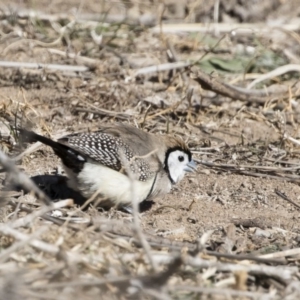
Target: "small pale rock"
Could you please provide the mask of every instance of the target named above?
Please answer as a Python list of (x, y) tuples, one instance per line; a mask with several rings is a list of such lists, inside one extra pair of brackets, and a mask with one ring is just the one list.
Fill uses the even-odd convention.
[(51, 216), (54, 217), (62, 217), (63, 215), (64, 214), (60, 211), (58, 210), (54, 210), (51, 212)]
[(261, 228), (257, 228), (255, 231), (255, 235), (257, 236), (269, 238), (271, 235), (271, 233), (269, 231), (260, 229)]

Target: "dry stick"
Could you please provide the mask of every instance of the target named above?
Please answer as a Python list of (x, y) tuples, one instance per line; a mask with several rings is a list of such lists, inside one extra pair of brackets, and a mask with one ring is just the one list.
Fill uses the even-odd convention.
[(43, 144), (40, 142), (35, 142), (35, 143), (31, 145), (27, 148), (21, 153), (17, 156), (13, 158), (11, 159), (16, 162), (17, 161), (21, 159), (25, 156), (30, 154), (38, 150)]
[(152, 66), (141, 68), (134, 72), (133, 76), (132, 77), (134, 78), (138, 76), (155, 72), (167, 71), (171, 70), (184, 68), (190, 66), (195, 63), (189, 62), (176, 62), (172, 63), (166, 63)]
[(2, 263), (6, 261), (10, 256), (11, 254), (15, 252), (19, 249), (22, 248), (28, 244), (29, 244), (34, 240), (35, 240), (49, 228), (45, 227), (46, 226), (40, 228), (29, 236), (28, 236), (24, 239), (15, 243), (11, 246), (1, 251), (0, 258), (0, 263)]
[[(73, 14), (69, 13), (48, 14), (41, 11), (33, 10), (19, 9), (14, 15), (15, 16), (22, 19), (33, 19), (40, 20), (48, 22), (65, 22), (66, 20), (71, 21), (76, 18), (76, 23), (88, 23), (94, 27), (99, 26), (99, 20), (105, 19), (105, 23), (119, 23), (131, 25), (138, 25), (153, 26), (157, 23), (156, 19), (156, 15), (150, 15), (146, 18), (138, 16), (128, 16), (128, 14), (114, 14), (109, 15), (105, 14), (96, 14), (82, 13), (75, 16)], [(11, 17), (12, 13), (9, 9), (2, 8), (0, 12), (0, 18), (6, 18)]]
[(90, 70), (88, 67), (84, 66), (61, 65), (55, 64), (32, 63), (21, 62), (7, 61), (0, 61), (0, 67), (15, 68), (21, 68), (40, 69), (44, 69), (60, 71), (66, 71), (81, 72), (85, 72)]
[(91, 58), (78, 55), (79, 54), (70, 53), (66, 51), (62, 51), (57, 49), (53, 49), (51, 48), (46, 50), (52, 54), (54, 54), (66, 57), (67, 58), (71, 58), (75, 60), (75, 61), (83, 64), (86, 66), (87, 66), (92, 69), (97, 67), (97, 66), (101, 64), (101, 61), (96, 59)]
[(233, 299), (230, 297), (239, 297), (239, 299), (245, 299), (244, 297), (255, 299), (265, 299), (263, 300), (275, 299), (279, 300), (280, 298), (279, 296), (269, 295), (271, 294), (264, 293), (245, 291), (233, 290), (235, 289), (222, 288), (214, 287), (216, 288), (210, 287), (191, 286), (179, 285), (174, 285), (172, 286), (168, 286), (167, 288), (169, 292), (180, 291), (186, 291), (190, 292), (203, 294), (208, 295), (223, 295), (225, 300), (226, 299)]
[[(135, 231), (138, 238), (148, 258), (150, 265), (155, 272), (159, 271), (156, 264), (153, 260), (151, 254), (151, 249), (142, 231), (140, 222), (139, 217), (139, 204), (137, 195), (136, 190), (136, 185), (135, 180), (130, 167), (130, 163), (126, 158), (125, 153), (120, 149), (120, 154), (121, 162), (122, 160), (127, 173), (130, 180), (130, 185), (132, 198), (133, 218), (134, 231)], [(155, 177), (154, 180), (156, 179)]]
[(34, 184), (32, 180), (31, 180), (15, 166), (13, 161), (6, 156), (1, 150), (0, 153), (0, 163), (3, 167), (6, 172), (11, 174), (15, 183), (19, 184), (25, 191), (29, 192), (33, 192), (38, 199), (46, 205), (49, 206), (53, 207), (53, 204), (50, 198)]
[[(41, 209), (34, 211), (31, 213), (22, 218), (20, 218), (10, 223), (8, 223), (12, 228), (25, 227), (35, 219), (39, 217), (41, 217), (48, 212), (53, 210), (55, 209), (59, 209), (68, 206), (72, 206), (74, 203), (74, 201), (70, 199), (66, 199), (68, 200), (62, 200), (53, 204), (50, 208), (50, 206), (43, 206)], [(23, 210), (23, 205), (21, 205), (19, 209)]]
[[(236, 173), (244, 175), (256, 177), (263, 178), (268, 178), (273, 179), (284, 180), (286, 181), (300, 183), (300, 177), (296, 175), (292, 175), (288, 176), (287, 175), (283, 176), (277, 175), (272, 175), (264, 173), (252, 172), (248, 171), (244, 171), (236, 170)], [(235, 170), (231, 170), (229, 171), (233, 171)]]
[(165, 300), (171, 300), (175, 298), (172, 298), (164, 292), (151, 288), (146, 288), (142, 287), (141, 290), (141, 292), (147, 296), (147, 295), (150, 296), (150, 299)]
[(295, 249), (290, 249), (273, 253), (266, 254), (258, 256), (261, 258), (267, 259), (270, 258), (280, 258), (284, 257), (291, 256), (299, 255), (300, 253), (300, 248), (293, 248)]
[(285, 133), (284, 132), (283, 138), (288, 140), (297, 145), (298, 146), (300, 146), (300, 141), (297, 140), (289, 136)]
[(26, 43), (24, 42), (35, 44), (44, 47), (52, 47), (60, 43), (62, 38), (62, 35), (60, 35), (58, 39), (57, 38), (54, 42), (48, 43), (44, 43), (37, 40), (27, 39), (20, 39), (10, 44), (4, 49), (0, 52), (2, 57), (4, 57), (10, 52), (15, 48), (21, 44)]
[(299, 205), (290, 199), (283, 193), (281, 192), (277, 189), (275, 189), (275, 193), (283, 199), (294, 205), (296, 208), (300, 209), (300, 205)]
[(18, 240), (28, 240), (30, 245), (42, 251), (53, 254), (58, 254), (59, 250), (59, 248), (58, 247), (42, 241), (36, 240), (31, 240), (30, 242), (30, 236), (20, 232), (5, 224), (0, 224), (0, 232), (4, 233), (3, 234), (11, 236)]
[(132, 279), (127, 275), (125, 276), (115, 277), (111, 278), (99, 279), (92, 279), (86, 280), (82, 279), (78, 281), (64, 282), (51, 282), (44, 285), (41, 285), (31, 286), (31, 289), (36, 290), (52, 289), (68, 287), (78, 287), (85, 286), (87, 287), (92, 286), (96, 286), (100, 287), (103, 286), (107, 286), (107, 284), (115, 285), (129, 283)]
[[(193, 243), (186, 242), (174, 241), (161, 237), (152, 235), (147, 233), (144, 233), (146, 239), (148, 243), (154, 247), (162, 248), (163, 247), (172, 249), (177, 251), (181, 249), (187, 247), (190, 251), (194, 251), (197, 249), (197, 245)], [(120, 222), (112, 222), (108, 223), (106, 219), (102, 220), (95, 220), (93, 223), (98, 226), (101, 231), (106, 231), (116, 235), (130, 238), (132, 240), (132, 235), (133, 230), (132, 226), (128, 225), (121, 224)], [(271, 259), (265, 259), (255, 256), (250, 255), (234, 254), (229, 254), (210, 251), (205, 251), (202, 253), (212, 256), (234, 260), (243, 260), (256, 261), (262, 263), (286, 264), (286, 261)], [(139, 239), (134, 239), (133, 241), (136, 245), (141, 246)]]
[[(62, 226), (66, 224), (66, 222), (65, 221), (55, 217), (49, 216), (51, 215), (43, 214), (45, 215), (41, 215), (40, 217), (57, 225)], [(28, 213), (32, 213), (34, 212), (30, 209), (24, 206), (21, 206), (21, 210), (26, 212)], [(80, 230), (79, 228), (69, 224), (67, 224), (67, 227), (75, 231), (79, 231)], [(69, 222), (70, 224), (70, 221)]]
[(98, 108), (94, 109), (79, 108), (75, 108), (74, 111), (76, 112), (80, 112), (91, 113), (97, 115), (99, 115), (108, 116), (125, 120), (127, 120), (130, 118), (135, 116), (135, 114), (129, 114), (121, 112), (110, 111), (105, 109)]
[[(288, 281), (292, 279), (298, 272), (298, 266), (270, 266), (254, 264), (248, 264), (247, 262), (244, 264), (225, 263), (218, 261), (213, 260), (213, 261), (205, 259), (198, 257), (187, 256), (183, 256), (182, 259), (184, 265), (190, 266), (201, 269), (214, 268), (218, 271), (223, 272), (233, 272), (242, 271), (256, 275), (262, 275), (269, 276), (282, 279), (284, 281)], [(172, 253), (153, 253), (152, 257), (158, 265), (163, 265), (170, 264), (170, 262), (174, 260)], [(125, 263), (132, 261), (135, 261), (139, 259), (147, 259), (139, 253), (125, 253), (122, 257), (122, 261)]]
[[(40, 285), (30, 287), (33, 289), (51, 289), (67, 287), (82, 286), (99, 286), (110, 284), (118, 286), (120, 285), (124, 287), (124, 284), (133, 286), (142, 287), (160, 287), (165, 284), (169, 277), (175, 273), (181, 265), (181, 257), (171, 257), (170, 255), (170, 259), (166, 270), (157, 274), (151, 275), (147, 275), (136, 277), (124, 276), (107, 278), (103, 279), (95, 279), (85, 280), (66, 282), (56, 282), (48, 283), (44, 286)], [(74, 259), (73, 262), (84, 262), (85, 260), (82, 256), (76, 255), (71, 252), (66, 253), (70, 259), (70, 260)]]
[(280, 28), (276, 26), (267, 26), (264, 24), (252, 24), (248, 23), (240, 24), (213, 23), (210, 23), (209, 25), (202, 23), (196, 23), (191, 24), (183, 23), (178, 23), (174, 24), (171, 23), (167, 24), (162, 24), (162, 26), (156, 26), (150, 29), (151, 32), (158, 33), (176, 33), (189, 32), (206, 33), (210, 33), (214, 34), (216, 26), (220, 34), (232, 33), (236, 36), (242, 36), (249, 35), (253, 36), (254, 33), (257, 33), (261, 35), (269, 35), (271, 30), (282, 30), (283, 29), (287, 31), (296, 31), (300, 28), (298, 24), (284, 24), (280, 25)]
[(220, 258), (224, 258), (232, 260), (245, 261), (243, 260), (254, 261), (260, 263), (267, 263), (282, 264), (286, 264), (286, 261), (284, 260), (273, 259), (265, 258), (260, 256), (256, 256), (239, 254), (236, 255), (234, 254), (221, 253), (212, 251), (205, 251), (204, 249), (203, 253), (208, 255)]
[(295, 166), (295, 167), (284, 168), (267, 166), (257, 166), (249, 165), (221, 164), (217, 164), (210, 162), (200, 160), (196, 160), (197, 162), (206, 166), (213, 167), (225, 168), (229, 169), (240, 170), (242, 171), (246, 169), (256, 169), (264, 171), (277, 171), (279, 172), (292, 171), (300, 169), (300, 164)]
[(253, 88), (256, 84), (261, 82), (272, 78), (278, 76), (282, 75), (289, 72), (300, 72), (300, 65), (294, 64), (286, 64), (288, 65), (281, 66), (267, 73), (262, 75), (258, 78), (251, 82), (247, 87), (247, 89), (249, 89)]
[[(283, 265), (287, 263), (285, 260), (273, 259), (269, 259), (256, 256), (248, 255), (236, 254), (238, 255), (232, 254), (222, 253), (211, 251), (204, 250), (203, 253), (207, 255), (230, 260), (245, 261), (245, 260), (258, 262), (259, 263), (270, 263)], [(165, 248), (170, 248), (177, 251), (183, 249), (181, 248), (187, 247), (190, 251), (194, 252), (197, 248), (195, 244), (190, 243), (186, 242), (172, 241), (164, 238), (158, 237), (150, 237), (146, 235), (147, 240), (150, 245), (154, 247)], [(134, 240), (134, 244), (140, 245), (139, 241), (138, 240)]]
[(287, 97), (286, 92), (278, 93), (275, 94), (263, 92), (252, 91), (245, 89), (240, 88), (224, 83), (219, 80), (214, 78), (199, 70), (192, 73), (191, 77), (198, 83), (199, 83), (204, 90), (209, 90), (226, 97), (232, 98), (232, 99), (244, 101), (256, 103), (263, 104), (267, 101), (272, 97), (277, 99), (281, 97)]
[[(218, 47), (218, 46), (225, 37), (225, 35), (223, 35), (208, 51), (206, 50), (204, 54), (203, 54), (198, 58), (195, 60), (190, 64), (190, 68), (192, 67), (201, 61), (206, 56), (212, 51), (216, 48)], [(166, 91), (172, 84), (174, 81), (176, 77), (174, 76), (173, 75), (173, 79), (169, 81), (168, 85), (162, 89), (162, 90)], [(186, 72), (186, 69), (182, 69), (179, 74), (182, 75)]]

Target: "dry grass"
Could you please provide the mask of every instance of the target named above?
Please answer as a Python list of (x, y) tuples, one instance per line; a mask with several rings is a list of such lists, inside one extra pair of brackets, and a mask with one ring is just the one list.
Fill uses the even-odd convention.
[[(0, 178), (3, 182), (0, 213), (0, 299), (96, 299), (298, 299), (300, 295), (299, 284), (299, 181), (299, 86), (299, 31), (287, 23), (278, 28), (258, 25), (266, 16), (274, 20), (284, 12), (291, 19), (296, 15), (297, 1), (270, 1), (274, 5), (244, 5), (230, 7), (223, 1), (183, 1), (179, 4), (175, 1), (156, 2), (156, 6), (147, 1), (117, 2), (114, 8), (104, 1), (97, 5), (91, 0), (82, 1), (52, 2), (46, 14), (32, 15), (24, 2), (13, 8), (3, 2), (0, 13), (0, 66), (6, 66), (0, 69), (0, 162), (3, 167)], [(71, 201), (50, 203), (48, 197), (58, 200), (77, 197), (65, 187), (58, 160), (48, 148), (38, 144), (30, 146), (27, 150), (20, 148), (14, 126), (21, 124), (54, 138), (76, 131), (94, 130), (103, 123), (128, 122), (156, 134), (173, 133), (187, 141), (199, 166), (199, 173), (190, 176), (169, 195), (160, 200), (147, 212), (132, 216), (116, 210), (104, 211), (91, 205), (85, 211)], [(213, 23), (219, 20), (236, 22), (232, 26)], [(44, 3), (40, 0), (33, 9), (42, 11)], [(41, 190), (34, 186), (25, 174), (31, 177)], [(241, 25), (238, 20), (251, 23)]]

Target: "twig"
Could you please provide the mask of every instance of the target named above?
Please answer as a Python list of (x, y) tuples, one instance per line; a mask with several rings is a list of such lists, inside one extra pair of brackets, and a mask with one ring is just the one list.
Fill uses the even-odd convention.
[(1, 251), (0, 258), (0, 262), (2, 263), (8, 259), (12, 253), (16, 252), (19, 249), (30, 243), (37, 238), (47, 230), (47, 227), (43, 226), (45, 227), (42, 227), (38, 228), (38, 230), (34, 232), (29, 236), (28, 236), (24, 239), (15, 243), (11, 246)]
[(276, 26), (272, 26), (264, 24), (245, 23), (243, 24), (237, 23), (239, 24), (219, 23), (209, 23), (209, 25), (202, 23), (193, 24), (181, 23), (172, 24), (162, 24), (162, 26), (156, 26), (151, 29), (152, 32), (157, 33), (163, 32), (164, 33), (179, 33), (186, 32), (209, 33), (214, 34), (216, 26), (218, 28), (219, 34), (234, 33), (235, 36), (242, 36), (249, 35), (253, 36), (254, 33), (257, 33), (261, 35), (265, 35), (270, 34), (270, 31), (275, 30), (279, 30), (296, 31), (299, 29), (298, 24), (281, 24), (280, 28)]
[[(297, 275), (298, 269), (296, 266), (271, 266), (252, 264), (241, 264), (225, 263), (217, 261), (212, 261), (198, 257), (184, 256), (182, 259), (184, 265), (192, 266), (192, 267), (201, 269), (214, 268), (218, 271), (223, 272), (232, 272), (243, 271), (255, 275), (261, 275), (270, 276), (275, 278), (279, 278), (285, 282), (291, 280), (296, 273)], [(152, 256), (153, 259), (157, 264), (162, 265), (169, 264), (173, 259), (172, 255), (167, 253), (153, 253)], [(134, 261), (138, 259), (142, 259), (141, 254), (135, 254), (127, 253), (122, 256), (122, 261), (127, 262)]]
[(275, 189), (275, 193), (283, 199), (287, 201), (293, 205), (297, 208), (300, 209), (300, 205), (299, 205), (290, 199), (283, 193), (281, 192), (277, 189)]
[[(130, 167), (130, 163), (126, 158), (124, 153), (120, 148), (120, 156), (124, 166), (126, 170), (131, 183), (130, 185), (132, 198), (133, 220), (133, 228), (148, 258), (150, 264), (153, 270), (157, 272), (158, 269), (156, 264), (151, 255), (151, 249), (142, 231), (141, 224), (139, 218), (139, 204), (137, 195), (136, 190), (136, 186), (135, 179)], [(157, 178), (153, 179), (154, 180)]]
[(218, 167), (231, 169), (240, 170), (242, 171), (246, 169), (255, 169), (265, 171), (275, 171), (279, 172), (294, 171), (300, 169), (300, 164), (293, 167), (284, 168), (282, 167), (261, 166), (252, 165), (248, 165), (240, 164), (242, 165), (234, 164), (217, 164), (210, 162), (199, 160), (197, 160), (197, 162), (206, 166), (213, 167)]
[(27, 148), (21, 153), (15, 157), (11, 159), (16, 162), (17, 161), (18, 161), (23, 158), (23, 157), (32, 153), (39, 149), (43, 144), (40, 142), (35, 142), (35, 143), (31, 145)]
[[(264, 293), (255, 292), (247, 291), (240, 291), (232, 289), (219, 288), (194, 286), (176, 285), (170, 286), (170, 284), (167, 288), (169, 292), (178, 291), (186, 291), (200, 294), (211, 295), (218, 295), (223, 296), (224, 299), (232, 299), (232, 297), (239, 297), (239, 299), (245, 299), (244, 297), (250, 298), (253, 299), (265, 299), (263, 300), (271, 299), (281, 299), (280, 297), (275, 295)], [(218, 297), (218, 299), (222, 299), (220, 298)]]
[(189, 66), (192, 65), (192, 62), (175, 62), (173, 63), (167, 63), (153, 66), (141, 68), (134, 72), (133, 76), (132, 77), (134, 78), (140, 75), (147, 74), (155, 72), (158, 72), (171, 70), (184, 68)]
[(295, 145), (300, 146), (300, 141), (297, 140), (293, 138), (285, 133), (284, 132), (283, 138), (288, 140), (294, 143)]
[[(44, 214), (40, 216), (40, 217), (57, 225), (62, 226), (66, 224), (66, 222), (64, 220), (54, 217), (51, 216), (46, 214)], [(30, 214), (34, 212), (30, 209), (24, 206), (21, 206), (20, 208), (21, 210), (26, 212)], [(69, 219), (68, 222), (67, 227), (70, 228), (75, 231), (79, 231), (80, 230), (79, 228), (69, 224), (70, 223)]]
[(97, 115), (108, 116), (117, 118), (125, 120), (127, 120), (135, 116), (134, 114), (130, 114), (121, 112), (110, 111), (105, 109), (97, 108), (97, 109), (75, 108), (74, 111), (78, 112), (82, 112), (91, 113)]
[[(73, 206), (73, 200), (67, 199), (68, 200), (63, 200), (53, 203), (51, 207), (49, 206), (43, 206), (41, 209), (34, 211), (26, 216), (22, 218), (20, 218), (12, 222), (10, 225), (13, 228), (24, 227), (28, 225), (30, 223), (36, 218), (41, 217), (48, 212), (53, 210), (55, 209), (59, 209), (68, 206)], [(21, 205), (20, 207), (21, 211), (23, 209), (23, 205)]]
[(280, 258), (290, 256), (295, 256), (300, 254), (300, 248), (293, 248), (295, 249), (290, 249), (273, 253), (266, 254), (258, 256), (261, 258), (267, 259), (272, 258)]
[(85, 72), (90, 70), (90, 68), (83, 66), (62, 65), (54, 64), (32, 63), (21, 62), (7, 61), (0, 61), (0, 67), (13, 68), (21, 68), (40, 69), (44, 69), (60, 71), (66, 71), (81, 72)]
[(76, 62), (84, 64), (84, 65), (90, 67), (88, 68), (93, 69), (95, 68), (101, 64), (101, 61), (92, 58), (81, 56), (77, 54), (71, 53), (68, 52), (50, 48), (46, 50), (52, 54), (59, 55), (67, 58), (71, 58), (75, 60)]
[(257, 90), (251, 91), (251, 90), (233, 86), (222, 82), (219, 80), (199, 70), (195, 71), (197, 72), (192, 73), (192, 79), (199, 83), (204, 90), (210, 90), (219, 94), (223, 96), (228, 97), (232, 99), (250, 102), (256, 103), (263, 104), (271, 99), (271, 98), (278, 99), (281, 97), (288, 97), (288, 89), (280, 93), (279, 92), (273, 93), (269, 91), (255, 91)]
[[(136, 25), (153, 26), (157, 23), (156, 19), (156, 15), (149, 15), (146, 19), (138, 15), (137, 17), (133, 16), (129, 16), (126, 14), (96, 14), (82, 13), (75, 16), (72, 14), (68, 13), (48, 14), (41, 11), (34, 10), (30, 10), (22, 9), (24, 10), (17, 9), (19, 10), (15, 13), (16, 17), (23, 19), (33, 19), (45, 21), (52, 23), (53, 22), (64, 22), (67, 20), (72, 21), (76, 18), (76, 22), (85, 24), (89, 23), (90, 26), (95, 27), (99, 25), (99, 20), (105, 20), (106, 23), (119, 23), (131, 25)], [(0, 18), (9, 18), (12, 14), (10, 10), (5, 10), (3, 7), (0, 12)]]
[(27, 235), (16, 230), (5, 224), (0, 224), (0, 232), (4, 233), (2, 234), (13, 236), (15, 239), (25, 241), (25, 240), (30, 242), (27, 242), (34, 247), (42, 251), (53, 254), (57, 254), (59, 252), (59, 248), (58, 247), (35, 239), (36, 240), (31, 240), (30, 236)]
[(1, 150), (0, 153), (0, 163), (3, 167), (5, 171), (11, 174), (14, 182), (22, 187), (25, 191), (29, 192), (33, 192), (38, 199), (48, 206), (53, 207), (53, 204), (50, 198), (33, 183), (33, 181), (28, 178), (24, 173), (20, 172), (11, 159), (9, 159)]
[(281, 66), (267, 73), (262, 75), (258, 78), (251, 82), (247, 87), (247, 89), (251, 89), (252, 88), (257, 84), (263, 81), (268, 80), (274, 77), (282, 75), (289, 72), (300, 72), (300, 65), (294, 64), (289, 64), (287, 65)]

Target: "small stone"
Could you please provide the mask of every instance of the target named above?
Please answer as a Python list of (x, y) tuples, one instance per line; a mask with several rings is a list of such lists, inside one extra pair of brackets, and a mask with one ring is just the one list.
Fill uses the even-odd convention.
[(260, 229), (261, 228), (257, 228), (255, 231), (255, 235), (260, 237), (264, 237), (268, 238), (272, 235), (271, 234), (269, 231)]

